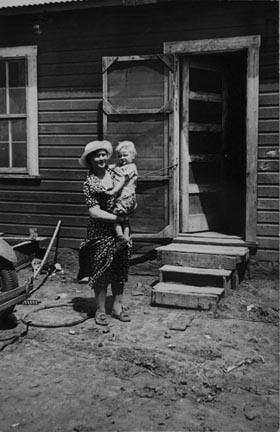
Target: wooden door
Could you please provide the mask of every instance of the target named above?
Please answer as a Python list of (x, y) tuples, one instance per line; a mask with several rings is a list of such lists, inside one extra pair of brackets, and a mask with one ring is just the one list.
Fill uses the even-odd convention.
[(216, 56), (194, 56), (182, 58), (181, 69), (181, 125), (180, 148), (180, 232), (213, 231), (222, 230), (225, 213), (225, 203), (226, 185), (224, 169), (226, 154), (227, 91), (223, 68)]
[(172, 139), (173, 107), (174, 103), (173, 90), (174, 56), (158, 55), (114, 57), (103, 57), (103, 136), (111, 141), (114, 147), (120, 141), (129, 140), (134, 142), (137, 152), (136, 162), (139, 175), (137, 183), (137, 198), (138, 206), (130, 219), (134, 235), (143, 238), (159, 238), (170, 237), (173, 231), (173, 221), (172, 178), (174, 164)]

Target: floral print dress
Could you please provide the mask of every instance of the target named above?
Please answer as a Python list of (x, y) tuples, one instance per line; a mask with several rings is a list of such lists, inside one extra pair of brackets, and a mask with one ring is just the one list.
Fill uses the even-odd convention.
[[(129, 261), (129, 248), (125, 248), (121, 250), (116, 250), (116, 241), (117, 239), (113, 223), (108, 222), (97, 219), (89, 218), (86, 238), (81, 244), (79, 254), (79, 259), (80, 269), (78, 279), (89, 276), (89, 285), (93, 288), (99, 285), (107, 284), (111, 282), (120, 283), (127, 281)], [(104, 211), (112, 212), (114, 205), (115, 198), (105, 194), (106, 190), (99, 179), (93, 173), (89, 173), (83, 185), (83, 192), (85, 197), (85, 201), (88, 209), (97, 205)], [(107, 169), (112, 179), (113, 187), (117, 181), (113, 170)]]

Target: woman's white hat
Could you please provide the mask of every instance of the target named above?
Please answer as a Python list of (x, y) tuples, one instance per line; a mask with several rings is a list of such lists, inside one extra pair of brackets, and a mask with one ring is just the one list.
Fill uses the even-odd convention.
[(79, 163), (82, 167), (89, 168), (90, 168), (90, 166), (87, 161), (87, 157), (89, 154), (98, 150), (104, 150), (108, 153), (109, 159), (112, 155), (113, 151), (112, 146), (110, 142), (105, 140), (96, 140), (98, 141), (94, 141), (90, 142), (86, 145), (83, 153), (79, 159)]

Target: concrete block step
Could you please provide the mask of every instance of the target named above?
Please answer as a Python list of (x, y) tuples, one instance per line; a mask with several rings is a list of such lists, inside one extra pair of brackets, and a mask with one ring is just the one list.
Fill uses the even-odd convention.
[(230, 292), (231, 286), (231, 280), (232, 272), (231, 270), (217, 269), (213, 269), (197, 268), (184, 266), (164, 265), (159, 269), (160, 273), (160, 281), (165, 282), (172, 282), (185, 284), (202, 287), (208, 286), (215, 287), (224, 288), (226, 293)]
[(224, 289), (215, 287), (200, 287), (175, 283), (160, 282), (153, 287), (151, 295), (151, 303), (156, 305), (175, 306), (183, 308), (200, 309), (207, 310), (215, 306), (224, 293)]

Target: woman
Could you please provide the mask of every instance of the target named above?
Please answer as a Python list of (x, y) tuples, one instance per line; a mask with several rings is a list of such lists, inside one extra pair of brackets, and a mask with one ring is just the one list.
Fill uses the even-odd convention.
[(108, 284), (111, 283), (113, 298), (112, 316), (122, 321), (130, 321), (130, 318), (122, 303), (124, 284), (127, 280), (128, 272), (129, 251), (128, 247), (120, 249), (116, 247), (117, 239), (114, 227), (115, 222), (123, 223), (123, 218), (115, 215), (111, 212), (114, 204), (114, 197), (105, 193), (106, 191), (114, 187), (117, 180), (113, 171), (108, 168), (107, 163), (112, 154), (112, 144), (108, 141), (94, 141), (87, 144), (82, 155), (79, 160), (80, 165), (90, 170), (88, 175), (83, 185), (83, 191), (90, 215), (87, 232), (87, 236), (81, 245), (79, 256), (80, 262), (80, 266), (79, 279), (89, 275), (89, 284), (94, 289), (97, 306), (95, 317), (96, 323), (100, 325), (108, 325), (105, 309), (106, 295)]

